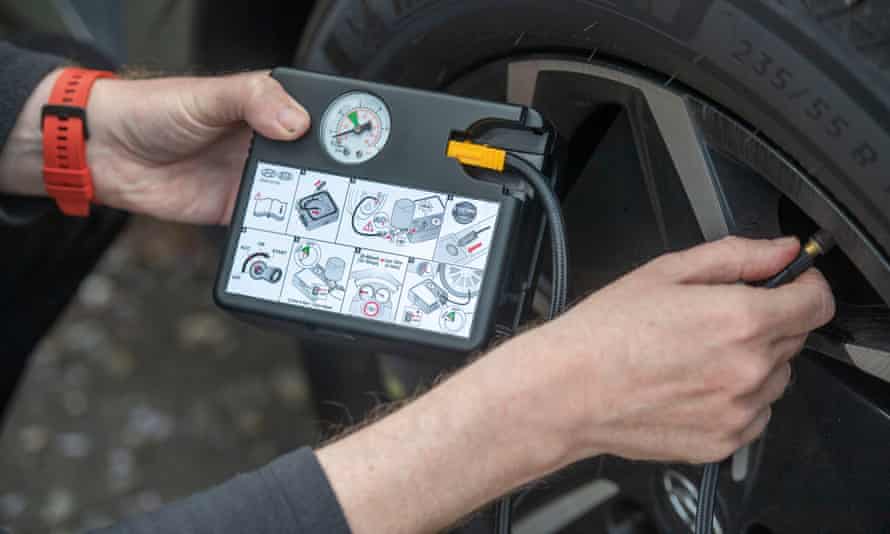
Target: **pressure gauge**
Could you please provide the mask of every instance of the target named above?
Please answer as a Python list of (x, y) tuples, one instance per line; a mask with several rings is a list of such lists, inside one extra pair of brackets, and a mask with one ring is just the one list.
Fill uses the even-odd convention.
[(294, 252), (294, 256), (297, 262), (304, 267), (313, 267), (318, 263), (321, 257), (321, 250), (318, 244), (308, 243), (295, 248)]
[(389, 138), (391, 126), (391, 116), (386, 104), (379, 98), (367, 92), (354, 91), (339, 96), (329, 105), (323, 116), (320, 130), (321, 142), (328, 154), (339, 163), (350, 164), (357, 164), (365, 162), (373, 158), (383, 149)]

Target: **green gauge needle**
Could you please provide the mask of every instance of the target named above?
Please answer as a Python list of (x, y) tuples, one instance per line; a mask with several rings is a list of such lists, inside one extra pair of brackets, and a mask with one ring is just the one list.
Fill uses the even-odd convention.
[(357, 111), (353, 111), (348, 114), (348, 118), (350, 119), (353, 124), (354, 128), (360, 128)]

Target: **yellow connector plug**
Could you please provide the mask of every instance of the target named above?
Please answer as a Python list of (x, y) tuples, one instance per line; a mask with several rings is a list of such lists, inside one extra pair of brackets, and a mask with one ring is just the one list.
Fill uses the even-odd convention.
[(506, 151), (488, 146), (465, 141), (456, 141), (452, 140), (448, 142), (447, 156), (456, 159), (461, 163), (470, 166), (494, 170), (500, 172), (504, 171), (506, 155)]

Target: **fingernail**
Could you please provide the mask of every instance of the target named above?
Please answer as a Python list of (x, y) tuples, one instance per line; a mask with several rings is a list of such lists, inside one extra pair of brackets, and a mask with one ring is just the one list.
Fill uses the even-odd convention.
[(276, 118), (280, 125), (286, 130), (291, 133), (299, 133), (304, 131), (308, 126), (309, 120), (308, 115), (305, 111), (295, 108), (287, 107), (280, 110), (277, 114)]

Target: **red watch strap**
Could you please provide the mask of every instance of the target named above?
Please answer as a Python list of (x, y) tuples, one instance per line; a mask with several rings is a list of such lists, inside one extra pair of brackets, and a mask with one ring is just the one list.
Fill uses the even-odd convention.
[(48, 103), (43, 109), (42, 117), (44, 166), (43, 173), (46, 190), (56, 201), (61, 211), (67, 215), (89, 216), (90, 203), (94, 197), (93, 183), (86, 156), (86, 141), (89, 135), (85, 112), (92, 84), (98, 79), (116, 77), (112, 72), (73, 68), (64, 68), (55, 83)]

